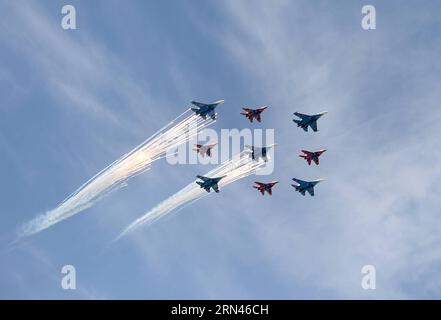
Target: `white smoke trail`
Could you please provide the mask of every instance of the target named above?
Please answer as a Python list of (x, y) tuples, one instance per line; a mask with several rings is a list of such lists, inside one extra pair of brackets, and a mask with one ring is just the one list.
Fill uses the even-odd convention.
[(152, 162), (164, 157), (169, 149), (175, 148), (179, 145), (187, 142), (198, 134), (201, 130), (214, 122), (211, 118), (204, 119), (197, 115), (193, 114), (189, 115), (190, 110), (187, 110), (134, 149), (104, 169), (84, 184), (62, 202), (58, 207), (38, 216), (21, 227), (18, 231), (18, 237), (28, 236), (39, 232), (53, 225), (90, 207), (104, 196), (117, 189), (125, 186), (128, 179), (137, 175), (149, 169)]
[[(193, 182), (188, 185), (175, 194), (160, 203), (141, 217), (136, 220), (122, 231), (114, 240), (114, 242), (122, 238), (122, 237), (144, 225), (148, 225), (163, 217), (174, 210), (178, 211), (209, 194), (193, 181)], [(248, 151), (244, 151), (228, 160), (203, 176), (212, 177), (227, 176), (218, 183), (220, 188), (240, 179), (255, 173), (258, 168), (262, 167), (266, 163), (262, 160), (257, 161), (251, 159)]]

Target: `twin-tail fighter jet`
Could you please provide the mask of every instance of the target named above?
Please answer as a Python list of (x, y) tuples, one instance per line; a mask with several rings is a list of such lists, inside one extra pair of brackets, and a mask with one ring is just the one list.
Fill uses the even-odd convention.
[(325, 111), (320, 113), (312, 115), (300, 114), (302, 113), (295, 112), (294, 115), (296, 115), (301, 120), (295, 119), (292, 120), (297, 124), (297, 127), (301, 127), (304, 131), (308, 131), (308, 127), (312, 127), (311, 128), (314, 132), (318, 132), (317, 125), (317, 120), (324, 115), (328, 113), (329, 112)]
[(211, 119), (215, 120), (216, 118), (215, 108), (219, 105), (225, 102), (223, 101), (225, 100), (219, 100), (217, 101), (209, 104), (195, 101), (191, 101), (192, 104), (197, 107), (193, 107), (190, 109), (196, 113), (196, 114), (201, 116), (204, 119), (208, 118), (207, 117), (207, 116), (212, 118)]
[(250, 154), (252, 159), (258, 161), (260, 157), (261, 158), (266, 162), (268, 161), (268, 156), (267, 154), (269, 150), (275, 146), (277, 145), (275, 144), (272, 145), (263, 147), (257, 147), (248, 145), (244, 146), (249, 150), (247, 150)]
[(262, 194), (262, 197), (265, 193), (265, 191), (270, 195), (272, 195), (272, 187), (273, 187), (279, 182), (277, 181), (271, 181), (273, 182), (265, 183), (259, 182), (255, 182), (256, 185), (252, 187), (255, 188)]
[(226, 177), (226, 176), (217, 177), (213, 178), (206, 177), (199, 175), (197, 175), (197, 178), (201, 179), (203, 181), (196, 181), (196, 182), (200, 187), (201, 188), (205, 189), (208, 193), (210, 192), (210, 188), (214, 190), (216, 193), (220, 193), (219, 192), (218, 182), (222, 179)]
[(312, 196), (314, 196), (314, 189), (315, 185), (316, 185), (322, 181), (324, 181), (324, 179), (319, 179), (312, 181), (305, 181), (295, 178), (291, 179), (297, 183), (297, 185), (292, 184), (292, 185), (295, 189), (295, 190), (299, 192), (304, 196), (306, 191)]
[(246, 108), (241, 108), (246, 112), (242, 112), (241, 114), (246, 116), (247, 119), (252, 123), (253, 123), (253, 119), (255, 119), (259, 122), (261, 122), (261, 113), (267, 109), (268, 107), (266, 106), (264, 106), (256, 109)]
[(327, 149), (324, 149), (316, 151), (313, 152), (305, 150), (301, 150), (303, 154), (299, 155), (299, 157), (304, 158), (308, 163), (308, 165), (311, 165), (312, 160), (317, 165), (319, 165), (319, 158), (323, 152), (324, 153), (326, 150)]
[(206, 155), (210, 157), (212, 156), (212, 151), (211, 153), (212, 148), (217, 144), (215, 143), (213, 144), (209, 144), (205, 145), (199, 144), (195, 144), (196, 149), (192, 149), (198, 153), (204, 158), (205, 156)]

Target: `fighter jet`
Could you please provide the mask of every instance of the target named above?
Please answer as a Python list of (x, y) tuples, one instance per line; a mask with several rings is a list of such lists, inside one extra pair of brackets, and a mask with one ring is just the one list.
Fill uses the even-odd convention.
[(300, 192), (304, 197), (307, 190), (308, 192), (311, 196), (314, 196), (314, 189), (315, 185), (322, 181), (324, 181), (324, 179), (320, 179), (312, 181), (304, 181), (299, 179), (293, 178), (292, 180), (296, 182), (299, 185), (296, 185), (292, 184), (296, 191)]
[(294, 119), (293, 118), (293, 122), (295, 122), (299, 128), (300, 126), (304, 131), (308, 131), (308, 125), (314, 132), (318, 132), (317, 125), (317, 120), (324, 115), (328, 113), (329, 112), (325, 111), (317, 114), (311, 115), (302, 114), (297, 112), (293, 113), (295, 115), (301, 119), (302, 120)]
[(246, 108), (241, 108), (246, 112), (241, 112), (241, 114), (246, 116), (250, 121), (252, 124), (254, 118), (259, 122), (261, 122), (261, 113), (268, 108), (266, 107), (268, 106), (264, 106), (256, 109)]
[(218, 182), (226, 176), (217, 177), (213, 178), (210, 178), (199, 175), (197, 175), (197, 178), (201, 179), (203, 181), (196, 181), (196, 182), (201, 188), (205, 189), (208, 193), (210, 192), (210, 188), (214, 190), (217, 194), (219, 192), (218, 183)]
[(225, 100), (219, 100), (215, 102), (208, 104), (195, 101), (191, 101), (192, 104), (196, 106), (196, 108), (192, 106), (191, 110), (195, 112), (196, 114), (201, 116), (204, 119), (208, 118), (206, 117), (208, 116), (215, 120), (216, 118), (215, 108), (219, 105), (225, 102), (223, 101)]
[(250, 154), (252, 159), (258, 161), (260, 157), (261, 158), (266, 162), (268, 161), (267, 152), (273, 147), (277, 145), (275, 144), (272, 145), (264, 147), (258, 147), (247, 145), (245, 146)]
[(213, 144), (202, 145), (200, 144), (195, 144), (196, 149), (192, 149), (197, 152), (204, 158), (205, 154), (210, 157), (211, 157), (212, 153), (211, 154), (211, 149), (217, 144), (215, 143)]
[(305, 150), (301, 150), (304, 154), (299, 155), (299, 157), (304, 158), (308, 163), (308, 165), (311, 165), (311, 161), (314, 161), (316, 165), (319, 165), (319, 159), (320, 155), (326, 151), (326, 149), (321, 149), (323, 150), (320, 150), (313, 152)]
[(263, 196), (266, 190), (269, 195), (272, 195), (272, 188), (274, 185), (278, 183), (278, 181), (271, 181), (273, 182), (265, 183), (259, 182), (255, 182), (256, 186), (253, 186), (253, 188), (255, 188), (259, 190), (262, 195)]

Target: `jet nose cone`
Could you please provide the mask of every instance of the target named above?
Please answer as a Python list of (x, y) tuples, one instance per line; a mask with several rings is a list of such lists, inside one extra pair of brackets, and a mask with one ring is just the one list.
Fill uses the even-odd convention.
[(220, 105), (218, 104), (222, 104), (226, 101), (222, 99), (217, 101), (214, 103)]
[(328, 112), (329, 111), (324, 111), (318, 114), (321, 116), (326, 115)]

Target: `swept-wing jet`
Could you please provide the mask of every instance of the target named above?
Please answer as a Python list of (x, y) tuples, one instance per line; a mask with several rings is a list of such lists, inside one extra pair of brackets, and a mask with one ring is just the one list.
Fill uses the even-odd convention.
[(272, 145), (263, 147), (258, 147), (247, 145), (245, 146), (250, 154), (252, 159), (258, 161), (260, 157), (261, 158), (266, 162), (268, 161), (267, 152), (273, 147), (277, 145), (275, 144)]
[(205, 154), (210, 157), (212, 156), (211, 149), (217, 144), (215, 143), (213, 144), (209, 144), (205, 145), (197, 144), (195, 145), (196, 149), (192, 149), (197, 152), (203, 157), (205, 156)]
[(304, 181), (299, 179), (293, 178), (292, 180), (296, 182), (299, 185), (296, 185), (292, 184), (296, 191), (300, 192), (304, 197), (305, 195), (306, 190), (311, 196), (314, 196), (314, 189), (315, 185), (316, 185), (322, 181), (324, 181), (324, 179), (320, 179), (312, 181)]
[(246, 108), (241, 108), (246, 112), (241, 112), (241, 114), (246, 116), (251, 123), (253, 122), (253, 119), (255, 119), (259, 122), (261, 122), (261, 113), (267, 109), (267, 106), (264, 106), (256, 109)]
[(266, 190), (269, 195), (272, 195), (272, 188), (276, 183), (277, 185), (278, 181), (271, 181), (273, 182), (265, 183), (259, 182), (255, 182), (256, 185), (252, 187), (255, 188), (256, 188), (263, 196)]
[(325, 111), (317, 114), (311, 115), (302, 114), (297, 112), (293, 114), (300, 118), (300, 120), (296, 119), (292, 119), (294, 120), (292, 121), (296, 123), (298, 127), (301, 127), (304, 131), (308, 131), (308, 127), (312, 127), (311, 128), (314, 132), (318, 132), (317, 125), (317, 120), (324, 115), (328, 113), (329, 112)]
[(214, 190), (217, 194), (219, 192), (218, 183), (218, 182), (226, 176), (217, 177), (213, 178), (206, 177), (199, 175), (197, 175), (197, 178), (201, 179), (203, 181), (196, 181), (196, 182), (200, 187), (204, 189), (208, 192), (210, 192), (210, 188)]
[(303, 158), (307, 161), (310, 166), (311, 164), (311, 162), (314, 161), (316, 165), (319, 165), (319, 157), (322, 156), (320, 155), (326, 151), (326, 149), (322, 149), (322, 150), (315, 151), (313, 152), (305, 150), (300, 150), (304, 153), (298, 156), (302, 158)]
[(219, 100), (217, 101), (209, 104), (195, 101), (191, 101), (192, 104), (197, 107), (193, 107), (190, 109), (196, 113), (196, 114), (201, 116), (204, 119), (208, 118), (206, 117), (208, 116), (215, 120), (216, 118), (215, 108), (219, 105), (225, 102), (223, 101), (225, 100)]

